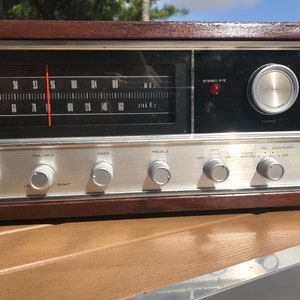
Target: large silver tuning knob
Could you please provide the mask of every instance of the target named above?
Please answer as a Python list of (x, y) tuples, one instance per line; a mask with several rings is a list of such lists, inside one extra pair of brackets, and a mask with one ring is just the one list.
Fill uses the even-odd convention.
[(30, 185), (33, 189), (38, 190), (44, 190), (48, 188), (54, 183), (55, 177), (55, 172), (53, 168), (47, 165), (43, 164), (35, 167), (31, 174), (30, 181)]
[(284, 174), (284, 168), (275, 158), (271, 157), (265, 157), (258, 163), (257, 168), (258, 173), (264, 177), (271, 180), (276, 181), (280, 179), (281, 179)]
[(102, 162), (97, 163), (93, 168), (92, 171), (92, 179), (95, 185), (96, 184), (98, 186), (106, 186), (109, 184), (113, 177), (113, 173), (114, 173), (113, 167), (110, 163), (102, 161)]
[(299, 87), (298, 79), (292, 70), (286, 66), (278, 64), (268, 64), (261, 67), (254, 72), (250, 78), (248, 84), (248, 98), (251, 105), (260, 113), (270, 115), (274, 115), (282, 113), (288, 110), (294, 103), (298, 97)]
[(216, 182), (223, 182), (228, 178), (229, 174), (229, 170), (228, 168), (223, 161), (219, 158), (212, 158), (204, 165), (203, 170), (205, 175), (212, 180)]
[(169, 181), (171, 177), (171, 173), (170, 168), (167, 162), (160, 160), (158, 160), (153, 162), (149, 165), (148, 172), (149, 175), (152, 180), (153, 181), (157, 184), (161, 186), (167, 184)]

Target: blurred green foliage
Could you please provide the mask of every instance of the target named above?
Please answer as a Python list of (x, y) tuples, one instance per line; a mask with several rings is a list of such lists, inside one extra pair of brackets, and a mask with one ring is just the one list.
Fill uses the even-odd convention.
[[(8, 19), (31, 20), (39, 19), (42, 20), (141, 20), (142, 6), (142, 0), (0, 0), (0, 19)], [(188, 13), (188, 10), (184, 9), (178, 9), (174, 4), (166, 4), (162, 6), (159, 5), (159, 0), (151, 0), (150, 13), (150, 20), (156, 20), (160, 19), (163, 20), (174, 15), (183, 15)]]

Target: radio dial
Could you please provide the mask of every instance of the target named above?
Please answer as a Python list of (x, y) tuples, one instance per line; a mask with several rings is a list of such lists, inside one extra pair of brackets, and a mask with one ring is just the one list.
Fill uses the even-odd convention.
[(271, 157), (266, 157), (261, 160), (257, 166), (257, 170), (259, 174), (268, 179), (275, 181), (281, 179), (284, 174), (284, 168), (275, 158)]
[(104, 162), (99, 162), (93, 167), (92, 172), (92, 179), (94, 183), (98, 186), (106, 186), (109, 184), (113, 177), (113, 171), (114, 173), (113, 167), (110, 163)]
[(212, 180), (216, 182), (223, 182), (228, 178), (229, 174), (229, 170), (223, 161), (219, 158), (212, 158), (204, 165), (203, 170), (206, 176)]
[(248, 96), (250, 104), (260, 113), (268, 115), (274, 115), (282, 113), (288, 110), (293, 105), (297, 98), (299, 91), (299, 85), (297, 77), (291, 69), (283, 65), (275, 64), (267, 64), (256, 70), (249, 79), (248, 88)]
[(55, 179), (55, 172), (53, 168), (47, 165), (37, 165), (32, 172), (30, 179), (30, 185), (33, 189), (38, 190), (44, 190), (50, 187), (53, 183)]
[(171, 173), (170, 168), (167, 162), (159, 160), (157, 161), (155, 161), (150, 164), (148, 171), (150, 178), (157, 184), (161, 186), (167, 184), (169, 181), (171, 177)]

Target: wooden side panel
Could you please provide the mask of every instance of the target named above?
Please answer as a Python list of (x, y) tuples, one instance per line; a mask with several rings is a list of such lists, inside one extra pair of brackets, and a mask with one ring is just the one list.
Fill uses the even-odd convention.
[(189, 40), (196, 39), (212, 40), (210, 39), (231, 40), (259, 40), (278, 39), (291, 40), (300, 38), (300, 27), (298, 23), (218, 23), (178, 22), (134, 22), (86, 21), (0, 21), (0, 39), (100, 39), (177, 39), (185, 39)]
[(201, 195), (183, 196), (169, 196), (136, 198), (103, 199), (99, 198), (86, 200), (80, 199), (53, 201), (49, 200), (45, 201), (35, 202), (9, 203), (0, 205), (0, 220), (25, 219), (55, 218), (60, 217), (97, 216), (136, 214), (163, 213), (168, 212), (187, 212), (211, 210), (234, 209), (274, 207), (291, 207), (300, 206), (300, 191), (292, 191), (263, 192), (226, 194), (218, 194), (205, 196)]

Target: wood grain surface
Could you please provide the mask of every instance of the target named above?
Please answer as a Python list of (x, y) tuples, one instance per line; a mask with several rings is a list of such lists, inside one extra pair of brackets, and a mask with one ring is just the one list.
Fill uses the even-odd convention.
[(258, 189), (250, 192), (208, 193), (199, 193), (184, 195), (174, 194), (170, 196), (159, 194), (155, 196), (131, 197), (104, 199), (99, 196), (83, 198), (78, 198), (74, 197), (69, 200), (64, 199), (35, 201), (30, 200), (10, 202), (2, 202), (0, 206), (0, 221), (8, 220), (27, 219), (34, 219), (88, 216), (107, 216), (118, 215), (116, 216), (135, 214), (145, 214), (167, 212), (182, 212), (223, 210), (249, 208), (257, 208), (300, 207), (300, 190), (296, 189), (278, 190), (262, 190)]
[(99, 220), (63, 222), (53, 222), (38, 224), (11, 225), (3, 224), (0, 228), (0, 299), (123, 299), (227, 267), (251, 259), (300, 244), (300, 210), (253, 214), (231, 214), (113, 220)]
[(104, 39), (112, 40), (117, 39), (195, 39), (203, 39), (208, 40), (212, 39), (249, 40), (258, 40), (279, 39), (290, 40), (299, 39), (300, 35), (300, 28), (299, 23), (262, 23), (206, 22), (136, 22), (132, 21), (128, 22), (98, 21), (29, 21), (2, 20), (0, 23), (0, 38), (5, 39)]

